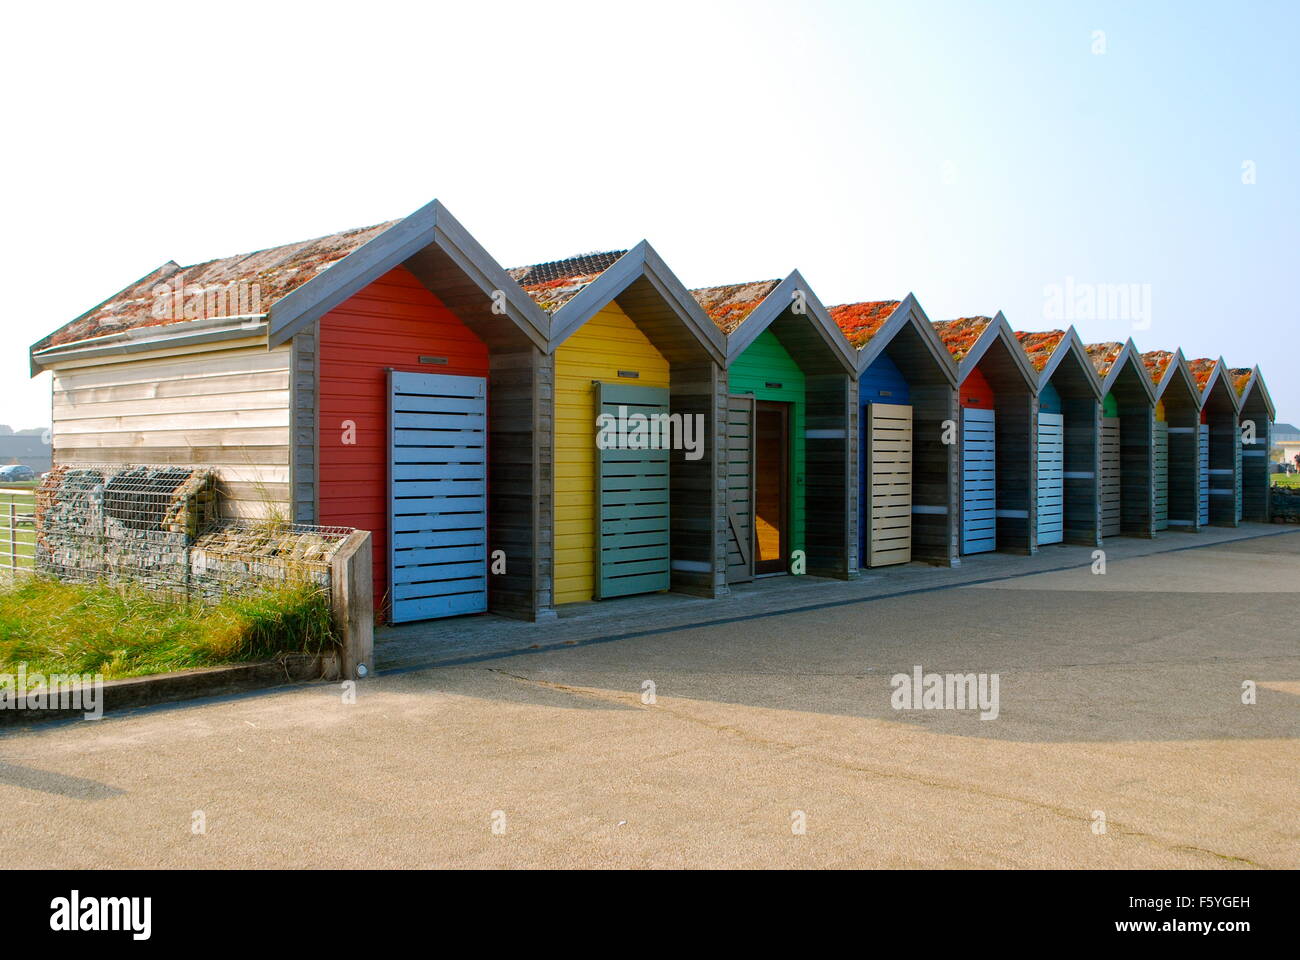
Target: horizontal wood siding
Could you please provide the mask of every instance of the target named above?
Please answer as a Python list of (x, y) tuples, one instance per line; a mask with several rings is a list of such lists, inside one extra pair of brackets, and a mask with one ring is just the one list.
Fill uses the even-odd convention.
[(291, 346), (287, 344), (270, 352), (262, 345), (58, 369), (53, 372), (52, 438), (54, 463), (75, 465), (92, 463), (193, 464), (213, 467), (219, 477), (223, 516), (290, 519)]

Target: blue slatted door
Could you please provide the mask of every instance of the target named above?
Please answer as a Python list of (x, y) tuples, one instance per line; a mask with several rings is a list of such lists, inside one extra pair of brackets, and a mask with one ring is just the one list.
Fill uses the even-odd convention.
[(867, 445), (867, 481), (870, 485), (870, 521), (869, 552), (866, 556), (867, 566), (874, 567), (909, 562), (911, 558), (912, 532), (912, 409), (910, 405), (871, 403), (866, 406), (869, 441)]
[(1164, 421), (1154, 421), (1152, 434), (1154, 461), (1154, 515), (1153, 529), (1158, 530), (1167, 530), (1169, 525), (1168, 510), (1168, 468), (1169, 464), (1168, 445), (1168, 424)]
[(1040, 545), (1063, 542), (1064, 474), (1064, 418), (1062, 414), (1040, 412), (1038, 425), (1037, 540)]
[(1209, 522), (1209, 487), (1210, 483), (1209, 464), (1209, 440), (1208, 429), (1203, 423), (1198, 430), (1198, 459), (1199, 465), (1198, 474), (1199, 478), (1198, 489), (1198, 507), (1199, 525), (1206, 526)]
[[(596, 566), (595, 597), (600, 599), (665, 590), (670, 587), (670, 528), (669, 449), (629, 449), (614, 447), (598, 450)], [(669, 393), (668, 389), (597, 382), (597, 412), (627, 419), (639, 414), (648, 418), (669, 415)], [(635, 433), (628, 437), (635, 443)]]
[(1122, 530), (1121, 449), (1121, 418), (1105, 417), (1100, 422), (1100, 459), (1101, 463), (1100, 486), (1102, 537), (1115, 537), (1120, 535)]
[(1242, 447), (1241, 442), (1234, 443), (1235, 489), (1235, 518), (1239, 524), (1243, 518), (1243, 487), (1242, 464)]
[(482, 378), (392, 371), (389, 375), (390, 470), (389, 553), (391, 620), (401, 622), (483, 612), (487, 609), (487, 431), (486, 380)]
[(996, 547), (996, 468), (995, 411), (973, 408), (963, 408), (962, 535), (962, 554), (969, 554), (994, 551)]

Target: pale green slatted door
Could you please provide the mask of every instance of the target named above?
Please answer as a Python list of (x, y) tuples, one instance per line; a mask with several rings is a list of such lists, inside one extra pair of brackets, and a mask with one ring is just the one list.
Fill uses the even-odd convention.
[(600, 599), (665, 590), (670, 586), (670, 527), (669, 450), (646, 448), (650, 438), (649, 426), (669, 414), (669, 393), (668, 389), (612, 383), (597, 383), (597, 412), (627, 427), (616, 445), (597, 450), (596, 505), (597, 517), (595, 597)]

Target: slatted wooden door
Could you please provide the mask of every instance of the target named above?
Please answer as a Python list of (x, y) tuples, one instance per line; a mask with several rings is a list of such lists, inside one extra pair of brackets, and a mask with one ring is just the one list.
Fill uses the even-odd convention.
[[(599, 449), (596, 488), (597, 516), (595, 598), (600, 599), (665, 590), (670, 586), (670, 452), (665, 441), (663, 449), (630, 448), (636, 443), (635, 434), (629, 434), (629, 444)], [(597, 412), (630, 423), (635, 415), (651, 418), (669, 414), (669, 389), (602, 382), (597, 383)]]
[(1121, 420), (1117, 417), (1104, 417), (1100, 423), (1100, 458), (1101, 464), (1100, 489), (1102, 537), (1120, 536), (1122, 527), (1121, 502)]
[(912, 409), (910, 405), (871, 403), (865, 406), (866, 423), (870, 426), (865, 477), (869, 483), (870, 521), (867, 561), (871, 567), (909, 562), (911, 558), (912, 506)]
[(1153, 483), (1154, 487), (1154, 507), (1153, 530), (1168, 530), (1169, 464), (1168, 422), (1164, 421), (1154, 421), (1152, 434), (1154, 469)]
[(962, 522), (962, 553), (969, 554), (994, 551), (996, 547), (996, 468), (995, 411), (987, 409), (963, 408), (963, 464), (962, 481), (963, 499)]
[(1209, 522), (1210, 476), (1209, 457), (1209, 435), (1207, 426), (1202, 424), (1198, 431), (1198, 479), (1198, 507), (1199, 525), (1206, 526)]
[(1037, 540), (1040, 545), (1063, 542), (1064, 473), (1064, 418), (1062, 414), (1040, 412), (1038, 427)]
[(753, 508), (755, 399), (753, 395), (730, 395), (728, 404), (726, 498), (728, 539), (727, 544), (727, 579), (729, 583), (750, 582), (753, 578)]
[(487, 609), (487, 435), (486, 382), (485, 378), (389, 371), (389, 559), (391, 620), (401, 622), (482, 612)]
[(1242, 463), (1242, 446), (1239, 440), (1234, 445), (1235, 485), (1235, 518), (1239, 524), (1243, 518), (1243, 486)]

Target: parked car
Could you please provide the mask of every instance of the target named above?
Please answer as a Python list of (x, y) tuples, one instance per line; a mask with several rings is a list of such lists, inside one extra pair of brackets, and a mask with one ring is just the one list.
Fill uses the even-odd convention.
[(31, 467), (21, 464), (11, 464), (0, 467), (0, 482), (29, 481), (35, 479), (35, 472)]

